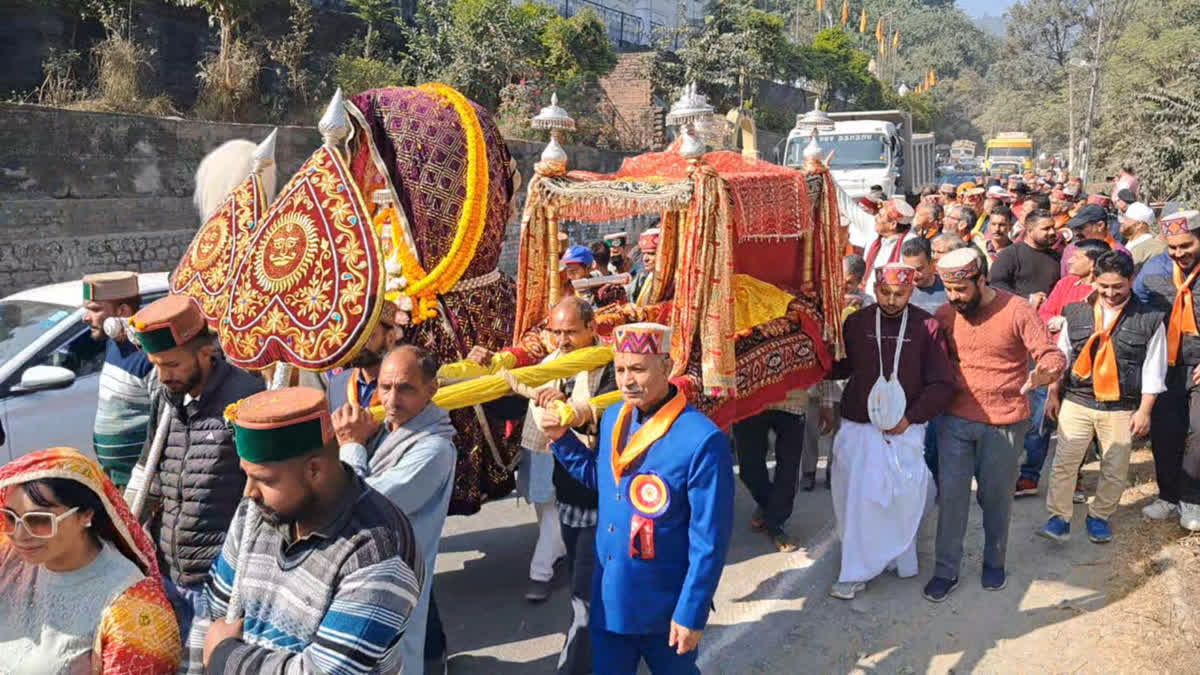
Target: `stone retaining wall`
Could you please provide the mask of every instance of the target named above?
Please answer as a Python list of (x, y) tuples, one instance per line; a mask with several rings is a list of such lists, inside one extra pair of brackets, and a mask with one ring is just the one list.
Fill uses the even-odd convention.
[[(257, 142), (271, 132), (271, 126), (201, 122), (171, 118), (81, 112), (27, 105), (0, 104), (0, 297), (33, 286), (78, 278), (86, 273), (122, 268), (140, 271), (161, 271), (173, 268), (200, 223), (191, 202), (194, 172), (203, 156), (228, 139), (245, 138)], [(315, 128), (280, 126), (276, 154), (281, 186), (321, 142)], [(573, 167), (602, 173), (616, 170), (625, 155), (586, 147), (568, 147)], [(527, 181), (543, 144), (510, 140), (509, 147)], [(518, 226), (514, 220), (507, 230), (501, 268), (510, 274), (516, 271)], [(619, 225), (605, 227), (569, 226), (573, 241), (587, 243)]]

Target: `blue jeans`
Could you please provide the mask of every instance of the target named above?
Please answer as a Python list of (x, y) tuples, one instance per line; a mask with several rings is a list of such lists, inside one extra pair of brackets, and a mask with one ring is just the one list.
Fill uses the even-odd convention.
[(1048, 393), (1046, 387), (1041, 387), (1030, 391), (1029, 396), (1031, 411), (1031, 425), (1024, 437), (1024, 459), (1020, 467), (1020, 477), (1030, 479), (1035, 483), (1039, 482), (1040, 477), (1047, 454), (1051, 436), (1056, 428), (1056, 421), (1045, 418), (1045, 406)]

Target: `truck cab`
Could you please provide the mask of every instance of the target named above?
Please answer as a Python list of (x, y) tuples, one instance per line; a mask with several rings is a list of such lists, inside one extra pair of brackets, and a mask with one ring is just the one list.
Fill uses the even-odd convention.
[[(934, 163), (934, 140), (932, 134), (911, 134), (909, 114), (900, 111), (829, 112), (834, 122), (834, 130), (819, 133), (818, 142), (827, 157), (831, 154), (829, 167), (838, 186), (854, 199), (866, 195), (872, 186), (879, 185), (887, 195), (902, 195), (915, 193), (920, 185), (933, 181)], [(803, 165), (803, 150), (811, 136), (802, 129), (793, 129), (789, 134), (783, 163), (797, 168)]]
[(1034, 148), (1033, 139), (1027, 134), (1023, 132), (1004, 132), (987, 141), (985, 150), (984, 167), (991, 175), (1005, 175), (1011, 173), (1020, 173), (1028, 169), (1033, 169)]

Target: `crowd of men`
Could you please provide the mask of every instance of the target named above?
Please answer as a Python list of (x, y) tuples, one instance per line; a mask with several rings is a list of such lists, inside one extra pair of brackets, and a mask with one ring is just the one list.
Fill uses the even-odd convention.
[[(1100, 480), (1086, 511), (1084, 529), (1092, 542), (1108, 543), (1135, 442), (1151, 439), (1160, 496), (1142, 513), (1200, 532), (1200, 439), (1200, 402), (1200, 335), (1193, 295), (1200, 277), (1200, 212), (1178, 209), (1159, 212), (1137, 199), (1137, 180), (1125, 171), (1107, 194), (1085, 194), (1079, 180), (1029, 172), (986, 186), (969, 183), (927, 189), (916, 205), (872, 191), (859, 204), (875, 217), (876, 235), (867, 248), (845, 257), (844, 355), (824, 380), (721, 432), (670, 381), (670, 327), (636, 322), (613, 330), (614, 361), (495, 404), (491, 412), (523, 420), (517, 491), (534, 506), (538, 537), (531, 556), (526, 600), (543, 603), (564, 562), (572, 593), (558, 673), (634, 673), (643, 659), (655, 673), (692, 673), (732, 535), (735, 455), (741, 481), (757, 506), (747, 526), (784, 552), (798, 548), (785, 529), (799, 490), (815, 490), (819, 454), (828, 454), (825, 483), (832, 491), (842, 562), (831, 596), (850, 600), (888, 568), (905, 578), (918, 575), (917, 529), (937, 506), (936, 562), (922, 595), (941, 603), (959, 583), (971, 502), (983, 509), (982, 587), (996, 592), (1006, 586), (1006, 549), (1013, 498), (1038, 494), (1050, 439), (1056, 428), (1059, 442), (1045, 491), (1048, 519), (1038, 534), (1064, 542), (1083, 494), (1078, 475), (1090, 451), (1100, 456)], [(266, 390), (264, 380), (225, 362), (194, 300), (172, 295), (141, 308), (135, 274), (117, 271), (84, 278), (84, 317), (99, 340), (110, 329), (95, 428), (95, 455), (150, 534), (183, 645), (179, 672), (445, 672), (446, 645), (433, 587), (437, 551), (453, 486), (456, 454), (449, 414), (434, 403), (439, 365), (426, 351), (406, 344), (388, 308), (350, 366), (305, 386)], [(650, 228), (630, 247), (623, 232), (589, 246), (565, 244), (561, 262), (566, 292), (541, 332), (549, 361), (598, 343), (596, 307), (643, 300), (652, 281), (659, 231)], [(623, 401), (601, 412), (591, 400), (617, 390)], [(498, 356), (476, 347), (468, 358), (489, 364)], [(163, 418), (161, 456), (150, 450)]]

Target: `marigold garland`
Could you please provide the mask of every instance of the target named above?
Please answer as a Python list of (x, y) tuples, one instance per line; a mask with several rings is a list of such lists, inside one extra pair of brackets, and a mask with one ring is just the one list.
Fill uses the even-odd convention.
[(465, 136), (467, 151), (466, 195), (462, 206), (455, 237), (447, 254), (431, 271), (426, 272), (421, 265), (416, 252), (397, 230), (398, 214), (394, 213), (394, 206), (381, 210), (374, 221), (377, 228), (385, 226), (392, 228), (394, 252), (408, 285), (401, 291), (415, 301), (411, 317), (414, 324), (437, 316), (437, 296), (449, 292), (464, 274), (472, 261), (486, 226), (489, 181), (486, 143), (482, 127), (471, 103), (461, 94), (449, 86), (438, 83), (427, 83), (417, 88), (438, 98), (457, 112)]

